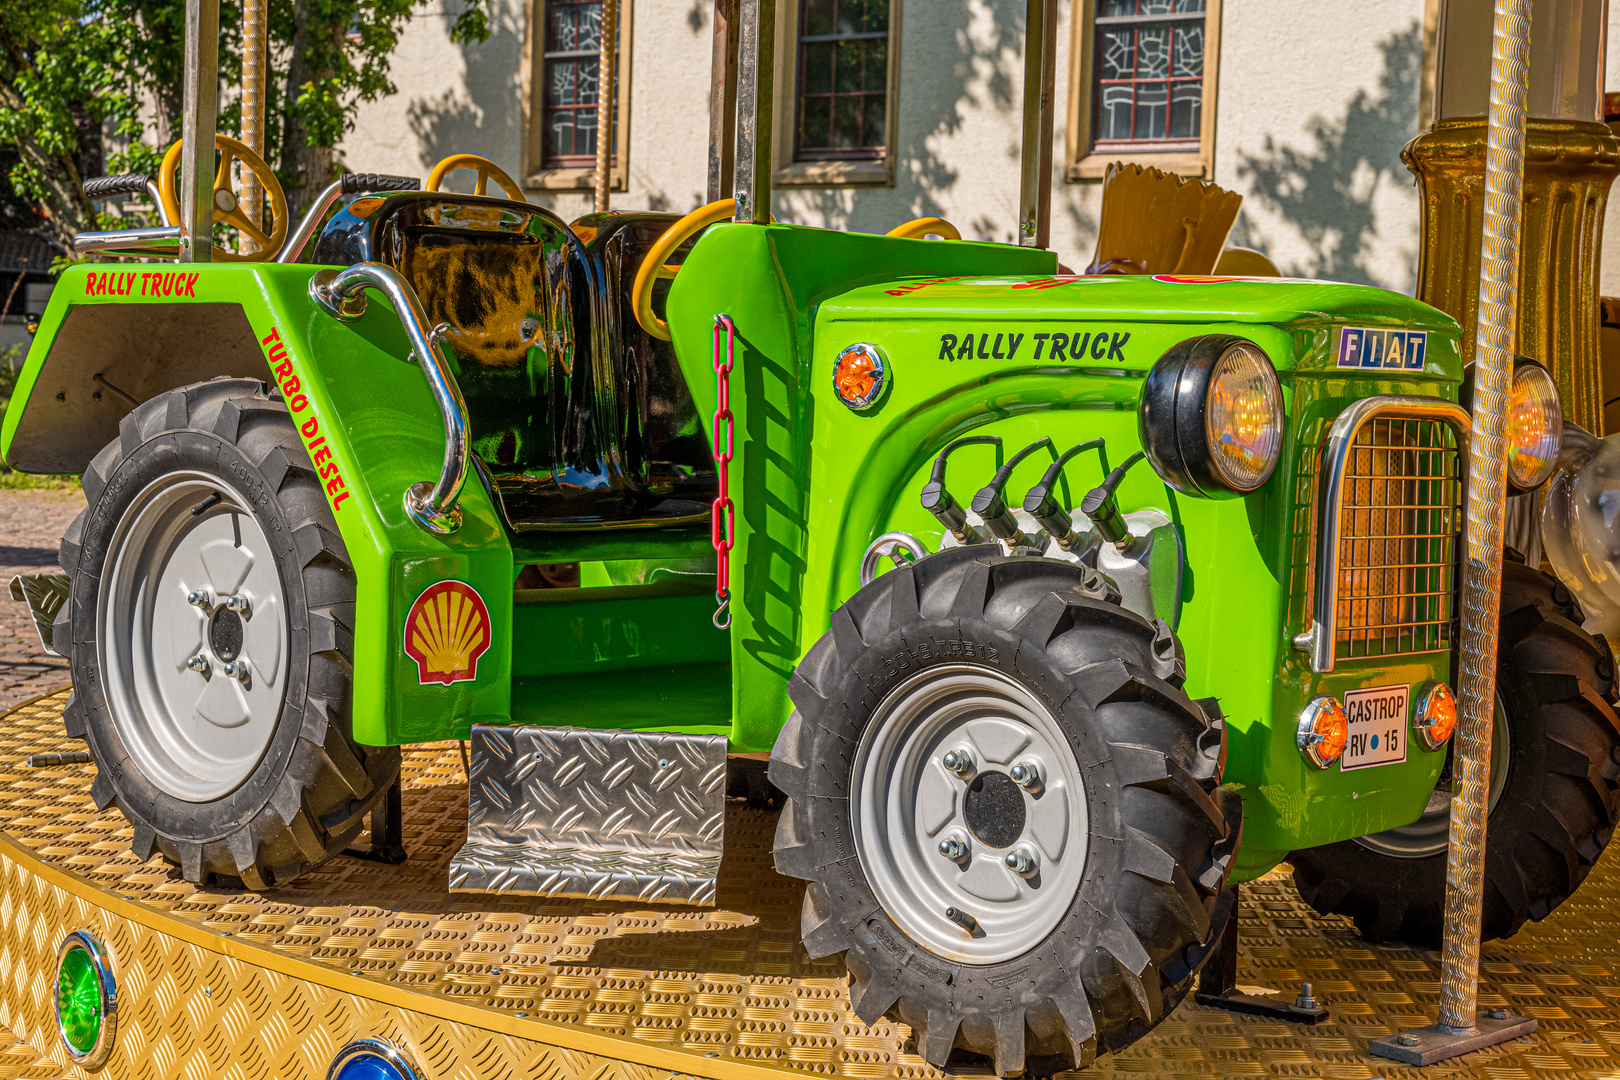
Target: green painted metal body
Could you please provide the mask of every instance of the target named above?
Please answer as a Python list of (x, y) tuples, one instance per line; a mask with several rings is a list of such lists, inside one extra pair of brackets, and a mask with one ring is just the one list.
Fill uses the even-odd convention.
[[(1414, 748), (1405, 762), (1348, 773), (1310, 768), (1294, 745), (1298, 710), (1314, 694), (1450, 677), (1451, 655), (1444, 651), (1383, 661), (1340, 661), (1332, 675), (1316, 675), (1289, 639), (1309, 624), (1312, 459), (1332, 420), (1350, 402), (1372, 394), (1421, 394), (1455, 400), (1461, 374), (1456, 323), (1412, 298), (1358, 286), (1278, 280), (1179, 282), (1136, 277), (1056, 278), (1052, 254), (1000, 245), (903, 240), (786, 226), (719, 225), (703, 235), (672, 286), (666, 307), (682, 372), (704, 418), (716, 407), (711, 341), (716, 313), (730, 314), (737, 329), (737, 366), (730, 379), (737, 448), (730, 476), (738, 511), (730, 633), (712, 628), (712, 595), (672, 582), (514, 594), (514, 568), (532, 561), (676, 559), (705, 553), (688, 531), (624, 530), (508, 537), (492, 493), (474, 476), (463, 494), (464, 527), (448, 537), (433, 538), (409, 523), (401, 504), (408, 485), (436, 476), (443, 447), (439, 418), (395, 318), (378, 296), (361, 319), (340, 324), (307, 298), (311, 266), (194, 266), (196, 297), (239, 303), (258, 339), (277, 332), (352, 495), (335, 512), (360, 585), (355, 650), (355, 732), (367, 743), (407, 743), (464, 735), (471, 722), (508, 720), (729, 734), (734, 751), (768, 751), (791, 708), (785, 688), (795, 664), (828, 627), (831, 612), (857, 589), (861, 553), (879, 533), (904, 529), (936, 547), (942, 530), (917, 501), (931, 461), (948, 441), (970, 432), (1001, 435), (1010, 451), (1049, 434), (1060, 449), (1102, 435), (1112, 465), (1141, 447), (1136, 410), (1146, 372), (1171, 345), (1203, 333), (1239, 334), (1263, 348), (1280, 374), (1289, 422), (1282, 463), (1254, 495), (1211, 500), (1174, 493), (1144, 464), (1131, 471), (1119, 493), (1122, 510), (1156, 508), (1172, 518), (1187, 559), (1174, 623), (1186, 649), (1189, 693), (1219, 697), (1232, 733), (1227, 779), (1246, 799), (1240, 880), (1265, 872), (1289, 851), (1406, 824), (1422, 812), (1446, 755)], [(495, 640), (471, 683), (422, 686), (400, 640), (406, 611), (424, 587), (451, 576), (478, 587), (491, 611)], [(1342, 324), (1428, 330), (1426, 368), (1404, 374), (1339, 372), (1329, 351)], [(6, 458), (31, 397), (53, 390), (44, 369), (56, 333), (72, 306), (147, 301), (86, 293), (86, 269), (66, 273), (48, 309), (4, 425)], [(838, 351), (855, 342), (875, 343), (888, 359), (892, 382), (878, 407), (857, 414), (836, 399), (831, 374)], [(950, 485), (963, 503), (996, 466), (990, 448), (968, 447), (952, 458)], [(1058, 331), (1086, 341), (1083, 357), (1036, 355), (1036, 338)], [(1038, 454), (1019, 466), (1006, 490), (1014, 505), (1051, 461)], [(1069, 466), (1067, 506), (1100, 478), (1093, 456)], [(984, 347), (961, 351), (970, 334)]]

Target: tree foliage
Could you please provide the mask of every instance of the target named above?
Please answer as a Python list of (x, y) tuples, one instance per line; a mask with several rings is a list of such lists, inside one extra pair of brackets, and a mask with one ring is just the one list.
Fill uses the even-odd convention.
[[(4, 0), (5, 14), (0, 20), (0, 143), (18, 154), (5, 180), (16, 195), (44, 210), (53, 234), (66, 245), (73, 233), (96, 225), (95, 208), (82, 192), (83, 179), (101, 172), (155, 172), (164, 150), (179, 133), (182, 102), (184, 0)], [(426, 0), (267, 0), (269, 37), (265, 143), (266, 157), (276, 168), (296, 211), (342, 167), (335, 148), (353, 127), (357, 104), (395, 93), (389, 63), (411, 11)], [(220, 75), (224, 91), (218, 130), (239, 135), (241, 64), (241, 0), (221, 0)], [(489, 35), (484, 0), (470, 0), (452, 24), (451, 38), (460, 43), (482, 41)]]

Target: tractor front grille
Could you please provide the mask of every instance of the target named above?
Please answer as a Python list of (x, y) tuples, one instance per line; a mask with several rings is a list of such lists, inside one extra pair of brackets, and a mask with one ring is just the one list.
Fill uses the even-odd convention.
[(1338, 581), (1334, 647), (1335, 659), (1392, 656), (1450, 648), (1455, 605), (1457, 540), (1461, 526), (1460, 454), (1451, 427), (1439, 421), (1372, 418), (1362, 426), (1347, 454), (1338, 531)]

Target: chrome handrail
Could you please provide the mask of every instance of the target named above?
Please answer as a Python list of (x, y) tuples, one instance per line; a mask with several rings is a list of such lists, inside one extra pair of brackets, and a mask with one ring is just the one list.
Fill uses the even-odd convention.
[(359, 317), (366, 311), (365, 289), (372, 288), (386, 295), (409, 338), (443, 418), (446, 445), (443, 466), (438, 481), (414, 483), (403, 496), (407, 514), (423, 530), (440, 536), (459, 529), (463, 516), (458, 501), (469, 467), (469, 421), (466, 406), (452, 371), (437, 346), (437, 338), (449, 328), (441, 324), (431, 329), (412, 286), (392, 268), (376, 263), (359, 263), (343, 269), (322, 269), (311, 278), (310, 296), (331, 315), (345, 322)]
[(181, 248), (181, 230), (179, 226), (161, 226), (78, 233), (73, 237), (74, 254), (80, 256), (94, 252), (120, 253), (132, 256), (177, 257)]
[(343, 180), (339, 178), (327, 186), (311, 204), (297, 228), (284, 244), (275, 261), (281, 263), (296, 262), (329, 210), (342, 194)]
[(1343, 411), (1331, 425), (1321, 459), (1327, 472), (1319, 508), (1318, 554), (1316, 559), (1314, 611), (1311, 628), (1292, 638), (1293, 648), (1309, 654), (1313, 672), (1324, 673), (1334, 671), (1337, 628), (1339, 533), (1343, 499), (1343, 484), (1349, 456), (1361, 428), (1373, 419), (1431, 420), (1447, 423), (1457, 439), (1458, 461), (1466, 460), (1472, 431), (1470, 414), (1459, 405), (1441, 399), (1398, 395), (1381, 395), (1358, 400)]

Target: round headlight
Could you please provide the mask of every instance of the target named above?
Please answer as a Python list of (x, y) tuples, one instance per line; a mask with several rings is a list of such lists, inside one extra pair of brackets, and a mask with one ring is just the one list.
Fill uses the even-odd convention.
[(1158, 360), (1145, 382), (1139, 416), (1143, 446), (1157, 473), (1173, 488), (1189, 494), (1212, 496), (1255, 491), (1272, 475), (1281, 454), (1284, 426), (1282, 395), (1275, 371), (1265, 352), (1252, 342), (1226, 335), (1210, 335), (1179, 343)]
[(1511, 379), (1506, 431), (1508, 444), (1508, 472), (1510, 483), (1522, 493), (1537, 488), (1551, 476), (1555, 468), (1562, 439), (1562, 416), (1560, 396), (1551, 374), (1537, 362), (1517, 357)]
[(1215, 364), (1208, 387), (1204, 426), (1212, 465), (1230, 488), (1242, 492), (1254, 491), (1269, 477), (1277, 462), (1282, 444), (1283, 419), (1280, 389), (1271, 363), (1257, 347), (1243, 342), (1226, 349)]

